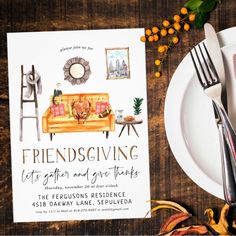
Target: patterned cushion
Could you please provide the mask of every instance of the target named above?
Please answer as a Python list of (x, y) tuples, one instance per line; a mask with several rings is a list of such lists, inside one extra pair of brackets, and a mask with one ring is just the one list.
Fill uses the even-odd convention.
[(60, 104), (56, 105), (52, 104), (54, 105), (51, 105), (51, 112), (54, 117), (61, 116), (65, 116), (65, 109), (64, 104)]
[(98, 114), (99, 114), (104, 111), (108, 108), (109, 108), (109, 102), (96, 102), (96, 109), (95, 113)]

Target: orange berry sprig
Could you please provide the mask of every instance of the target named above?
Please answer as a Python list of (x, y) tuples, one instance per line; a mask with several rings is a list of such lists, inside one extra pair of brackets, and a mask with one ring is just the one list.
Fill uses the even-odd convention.
[(160, 40), (167, 41), (163, 44), (158, 46), (157, 50), (160, 55), (160, 57), (154, 61), (157, 68), (155, 75), (157, 77), (161, 77), (161, 68), (163, 63), (167, 57), (170, 50), (173, 47), (178, 43), (180, 39), (179, 34), (184, 31), (189, 31), (194, 23), (195, 27), (200, 29), (203, 28), (204, 24), (210, 17), (210, 12), (214, 10), (218, 4), (222, 4), (222, 0), (188, 0), (180, 10), (181, 11), (170, 19), (163, 19), (161, 26), (155, 26), (150, 29), (146, 29), (145, 35), (141, 37), (141, 42), (160, 42)]
[[(155, 60), (155, 65), (157, 69), (155, 73), (155, 77), (159, 78), (161, 75), (161, 71), (163, 63), (166, 59), (168, 55), (171, 48), (178, 44), (179, 40), (180, 40), (179, 35), (181, 31), (189, 31), (191, 27), (191, 25), (195, 20), (196, 14), (193, 12), (189, 12), (187, 8), (183, 6), (180, 10), (179, 14), (175, 14), (172, 18), (173, 19), (165, 19), (163, 20), (161, 25), (159, 26), (155, 26), (151, 28), (147, 28), (145, 31), (145, 35), (141, 36), (140, 40), (143, 42), (147, 42), (151, 43), (155, 42), (159, 42), (160, 45), (157, 46), (158, 57), (159, 58)], [(160, 44), (161, 40), (166, 42), (162, 44)]]

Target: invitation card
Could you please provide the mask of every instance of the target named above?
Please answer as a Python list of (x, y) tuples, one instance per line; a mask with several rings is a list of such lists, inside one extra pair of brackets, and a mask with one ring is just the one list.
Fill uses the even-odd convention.
[(120, 29), (118, 30), (98, 30), (76, 31), (8, 33), (8, 58), (10, 113), (11, 151), (14, 222), (80, 220), (139, 218), (143, 218), (150, 209), (150, 191), (147, 103), (146, 82), (145, 45), (139, 39), (144, 33), (144, 29)]

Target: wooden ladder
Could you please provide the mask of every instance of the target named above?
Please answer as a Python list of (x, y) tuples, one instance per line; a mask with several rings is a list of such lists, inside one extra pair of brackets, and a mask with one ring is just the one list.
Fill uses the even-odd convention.
[[(38, 104), (36, 90), (36, 85), (34, 84), (32, 85), (33, 95), (33, 99), (25, 99), (24, 96), (23, 91), (24, 93), (24, 88), (28, 88), (27, 87), (24, 83), (24, 79), (26, 75), (23, 70), (23, 65), (21, 65), (21, 90), (20, 109), (20, 141), (24, 140), (23, 139), (23, 119), (28, 118), (26, 119), (31, 118), (36, 119), (37, 138), (39, 142), (40, 140), (40, 134), (39, 125), (38, 108)], [(34, 103), (35, 107), (35, 115), (29, 116), (25, 116), (23, 112), (24, 108), (24, 103)], [(34, 65), (32, 65), (32, 71), (33, 80), (35, 80), (35, 72)]]

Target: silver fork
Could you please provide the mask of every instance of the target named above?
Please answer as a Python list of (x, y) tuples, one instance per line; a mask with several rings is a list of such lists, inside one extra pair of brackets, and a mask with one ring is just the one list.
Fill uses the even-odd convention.
[[(204, 54), (200, 45), (198, 44), (199, 53), (194, 46), (194, 50), (197, 60), (194, 59), (193, 53), (190, 49), (190, 54), (200, 83), (203, 88), (205, 93), (212, 101), (215, 114), (219, 116), (220, 119), (217, 122), (220, 140), (221, 149), (223, 184), (224, 192), (224, 196), (227, 203), (231, 204), (236, 204), (236, 135), (232, 125), (225, 110), (221, 100), (222, 86), (220, 82), (219, 77), (210, 56), (204, 43), (203, 42)], [(201, 72), (198, 68), (196, 61), (198, 62)], [(203, 60), (201, 62), (200, 55)]]

